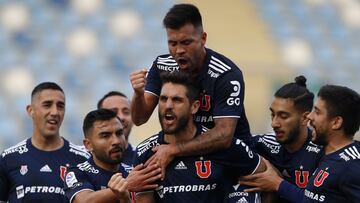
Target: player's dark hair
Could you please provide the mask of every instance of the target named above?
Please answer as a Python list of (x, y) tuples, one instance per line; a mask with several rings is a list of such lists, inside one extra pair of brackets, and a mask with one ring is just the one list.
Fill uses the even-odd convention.
[(295, 82), (290, 83), (286, 84), (276, 91), (274, 95), (276, 97), (288, 99), (292, 99), (296, 108), (302, 112), (308, 111), (310, 112), (311, 111), (313, 106), (314, 94), (306, 88), (306, 78), (302, 75), (295, 77)]
[(57, 84), (53, 82), (43, 82), (39, 84), (32, 90), (31, 97), (32, 99), (34, 95), (44, 90), (47, 90), (48, 89), (62, 91), (60, 92), (64, 93), (63, 89)]
[(94, 123), (97, 121), (105, 121), (110, 120), (114, 118), (118, 118), (120, 122), (120, 120), (117, 116), (117, 115), (114, 111), (107, 109), (96, 109), (98, 110), (94, 110), (88, 113), (84, 119), (83, 124), (83, 132), (86, 138), (88, 135), (88, 130), (92, 128)]
[(347, 136), (353, 137), (355, 133), (359, 130), (360, 120), (360, 98), (359, 94), (355, 91), (349, 88), (344, 86), (330, 85), (326, 85), (320, 88), (318, 93), (318, 97), (325, 101), (326, 109), (327, 107), (328, 117), (331, 118), (338, 116), (342, 117), (343, 121), (343, 127), (344, 131)]
[(189, 23), (193, 25), (193, 26), (201, 31), (203, 30), (202, 22), (202, 18), (198, 8), (195, 6), (191, 4), (176, 4), (169, 10), (163, 20), (163, 24), (165, 28), (176, 29), (178, 29), (185, 25)]
[(102, 97), (98, 102), (97, 105), (97, 109), (103, 108), (102, 107), (103, 103), (106, 98), (113, 96), (118, 96), (126, 98), (129, 98), (126, 95), (121, 92), (117, 91), (111, 91), (109, 92)]
[(160, 79), (161, 77), (162, 84), (169, 83), (179, 84), (185, 86), (187, 90), (186, 96), (189, 98), (190, 102), (192, 102), (199, 99), (200, 89), (200, 87), (198, 83), (195, 83), (190, 74), (185, 72), (179, 71), (174, 71), (170, 72), (162, 72), (160, 75)]

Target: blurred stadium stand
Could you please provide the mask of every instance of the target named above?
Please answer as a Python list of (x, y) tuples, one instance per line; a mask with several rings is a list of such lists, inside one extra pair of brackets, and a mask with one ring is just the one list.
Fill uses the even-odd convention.
[[(0, 150), (31, 136), (32, 123), (25, 110), (26, 105), (30, 102), (30, 94), (33, 87), (42, 81), (55, 81), (64, 88), (67, 102), (66, 113), (61, 133), (65, 137), (80, 145), (82, 138), (82, 121), (85, 114), (96, 107), (97, 100), (110, 90), (119, 90), (131, 97), (132, 91), (128, 74), (137, 69), (150, 67), (155, 56), (167, 52), (166, 35), (161, 23), (163, 17), (167, 11), (176, 1), (170, 0), (62, 0), (1, 0), (0, 5)], [(186, 1), (196, 4), (203, 14), (205, 29), (208, 33), (208, 46), (230, 57), (244, 70), (246, 84), (246, 107), (253, 132), (258, 133), (270, 130), (268, 108), (274, 90), (284, 83), (290, 81), (299, 74), (307, 76), (309, 87), (315, 91), (324, 83), (333, 83), (347, 85), (360, 92), (360, 68), (358, 63), (360, 59), (360, 3), (356, 0), (278, 0), (269, 2), (265, 0), (230, 0), (220, 1), (210, 0), (208, 1)], [(147, 136), (159, 129), (155, 115), (147, 125), (134, 128), (133, 134), (144, 135), (139, 137), (131, 136), (131, 140), (136, 144)]]

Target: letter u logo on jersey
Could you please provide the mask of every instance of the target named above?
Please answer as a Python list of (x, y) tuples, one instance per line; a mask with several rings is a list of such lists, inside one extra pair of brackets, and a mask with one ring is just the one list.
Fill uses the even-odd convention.
[(314, 180), (314, 186), (319, 187), (323, 184), (324, 180), (328, 177), (329, 173), (325, 171), (321, 170), (320, 170), (316, 176)]
[[(207, 160), (208, 161), (196, 161), (195, 163), (197, 174), (200, 178), (208, 178), (211, 174), (211, 161)], [(203, 165), (204, 163), (204, 167)]]
[(300, 188), (305, 188), (308, 182), (309, 172), (310, 171), (303, 171), (295, 170), (295, 181), (296, 185)]

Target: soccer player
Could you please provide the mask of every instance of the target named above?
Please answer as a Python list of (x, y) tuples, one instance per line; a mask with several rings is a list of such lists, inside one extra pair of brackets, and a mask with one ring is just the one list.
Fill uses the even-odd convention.
[[(141, 165), (137, 166), (129, 177), (121, 162), (122, 154), (125, 150), (126, 144), (123, 127), (121, 122), (114, 111), (107, 109), (100, 109), (89, 112), (85, 117), (83, 125), (83, 130), (85, 137), (83, 143), (87, 150), (91, 151), (92, 157), (88, 160), (68, 169), (65, 178), (65, 194), (70, 199), (70, 203), (104, 202), (131, 202), (129, 190), (134, 191), (146, 188), (154, 188), (158, 185), (147, 185), (147, 181), (154, 181), (159, 177), (160, 169), (152, 165), (144, 169)], [(140, 185), (145, 187), (139, 189)]]
[(110, 91), (110, 92), (104, 95), (99, 101), (97, 105), (97, 109), (103, 108), (110, 109), (116, 112), (118, 117), (119, 117), (123, 125), (126, 144), (125, 151), (123, 152), (122, 159), (122, 163), (124, 163), (130, 166), (132, 166), (135, 155), (135, 150), (131, 144), (129, 142), (129, 137), (131, 130), (133, 126), (132, 118), (131, 117), (130, 102), (125, 94), (115, 91)]
[[(141, 192), (136, 195), (136, 199), (137, 203), (148, 202), (223, 202), (227, 193), (227, 189), (231, 186), (232, 182), (237, 180), (238, 176), (249, 174), (264, 170), (264, 164), (261, 160), (260, 156), (252, 152), (250, 148), (240, 140), (234, 138), (231, 144), (230, 148), (205, 155), (195, 155), (175, 158), (167, 168), (167, 174), (163, 181), (159, 182), (159, 187), (154, 190)], [(184, 141), (190, 140), (207, 131), (207, 128), (194, 122), (193, 117), (200, 107), (200, 102), (198, 96), (200, 88), (195, 88), (188, 75), (180, 71), (161, 75), (163, 84), (159, 99), (159, 118), (162, 129), (159, 133), (147, 139), (137, 146), (137, 158), (135, 163), (143, 163), (150, 162), (153, 157), (153, 147), (158, 145), (177, 144)]]
[(161, 88), (160, 75), (161, 72), (181, 71), (188, 72), (193, 80), (202, 85), (199, 112), (198, 110), (194, 119), (210, 129), (202, 135), (197, 136), (193, 139), (181, 142), (177, 144), (171, 144), (158, 147), (154, 160), (159, 160), (163, 174), (167, 165), (174, 157), (206, 153), (227, 148), (231, 145), (233, 136), (237, 137), (249, 145), (251, 145), (251, 135), (243, 104), (245, 87), (242, 72), (230, 59), (210, 49), (205, 47), (207, 36), (203, 29), (201, 14), (196, 6), (189, 4), (177, 4), (170, 9), (163, 20), (164, 27), (166, 28), (168, 45), (170, 54), (161, 55), (156, 58), (148, 74), (146, 70), (137, 71), (132, 73), (130, 78), (134, 91), (134, 95), (132, 101), (132, 112), (133, 122), (137, 125), (141, 125), (147, 121), (158, 103)]
[(293, 202), (358, 202), (360, 198), (360, 143), (353, 140), (354, 134), (359, 130), (360, 120), (360, 95), (352, 89), (346, 87), (333, 85), (325, 85), (319, 91), (318, 96), (313, 109), (308, 118), (313, 129), (313, 142), (324, 146), (324, 155), (321, 159), (317, 168), (309, 180), (305, 190), (300, 189), (278, 176), (271, 166), (263, 173), (272, 174), (266, 179), (261, 179), (256, 186), (262, 189), (269, 190), (277, 190), (284, 197)]
[(51, 82), (45, 82), (37, 85), (33, 90), (31, 94), (31, 103), (26, 109), (28, 114), (33, 121), (33, 128), (32, 137), (21, 142), (14, 146), (4, 150), (0, 158), (0, 201), (13, 203), (20, 202), (43, 202), (62, 203), (67, 202), (62, 188), (66, 167), (71, 164), (76, 164), (85, 161), (91, 155), (60, 136), (59, 129), (62, 123), (65, 112), (65, 96), (61, 87), (55, 83)]
[[(306, 88), (306, 78), (303, 76), (297, 76), (294, 82), (286, 84), (276, 91), (270, 108), (271, 114), (271, 125), (275, 134), (256, 135), (256, 141), (255, 148), (259, 154), (271, 162), (281, 173), (284, 179), (300, 188), (305, 188), (310, 176), (316, 169), (321, 153), (321, 147), (311, 142), (312, 137), (311, 132), (307, 126), (308, 121), (307, 117), (313, 106), (314, 94)], [(236, 202), (236, 194), (242, 194), (235, 191), (229, 194), (230, 199), (235, 199), (231, 202)], [(275, 201), (278, 202), (288, 202), (282, 198)]]

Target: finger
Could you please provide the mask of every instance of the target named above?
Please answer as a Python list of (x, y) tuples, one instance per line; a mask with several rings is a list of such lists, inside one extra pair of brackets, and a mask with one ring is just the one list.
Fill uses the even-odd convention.
[(160, 180), (162, 176), (160, 175), (162, 174), (157, 174), (159, 175), (153, 176), (151, 177), (146, 179), (146, 180), (143, 182), (147, 184), (155, 182), (158, 180)]
[(156, 158), (155, 154), (153, 155), (145, 162), (144, 166), (147, 167), (147, 166), (155, 163), (156, 164), (155, 158)]
[(166, 166), (162, 166), (161, 169), (161, 180), (163, 181), (165, 177), (165, 172), (166, 174), (165, 170), (166, 172)]
[(155, 146), (157, 147), (153, 147), (152, 150), (152, 151), (156, 153), (158, 151), (159, 147), (160, 146)]
[(157, 188), (158, 186), (158, 184), (148, 184), (150, 185), (146, 185), (142, 188), (145, 190), (148, 190)]
[(139, 164), (133, 168), (130, 172), (135, 171), (139, 171), (144, 168), (144, 164), (142, 163)]
[(257, 179), (259, 175), (257, 174), (252, 174), (254, 175), (243, 176), (238, 179), (241, 181), (253, 181)]
[(250, 193), (253, 192), (261, 192), (262, 191), (261, 188), (259, 188), (255, 187), (255, 188), (244, 189), (244, 192)]
[(243, 185), (254, 187), (257, 187), (258, 186), (257, 182), (251, 181), (240, 181), (241, 182), (238, 184)]
[(116, 182), (116, 179), (120, 176), (122, 175), (119, 173), (117, 173), (113, 175), (110, 179), (108, 183), (109, 188), (111, 184), (113, 187), (114, 183), (114, 182)]

